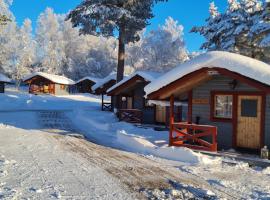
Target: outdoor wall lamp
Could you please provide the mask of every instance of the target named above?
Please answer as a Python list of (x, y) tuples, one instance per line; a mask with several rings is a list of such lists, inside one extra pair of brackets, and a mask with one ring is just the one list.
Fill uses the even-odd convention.
[(238, 83), (237, 80), (234, 79), (234, 80), (229, 83), (229, 85), (230, 89), (234, 90), (237, 86)]

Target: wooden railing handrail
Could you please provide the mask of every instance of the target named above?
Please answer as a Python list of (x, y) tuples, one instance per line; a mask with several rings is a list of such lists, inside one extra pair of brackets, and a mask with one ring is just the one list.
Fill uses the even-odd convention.
[(177, 125), (184, 127), (183, 126), (187, 127), (191, 127), (196, 128), (196, 127), (201, 128), (199, 127), (212, 128), (217, 128), (215, 126), (207, 125), (203, 125), (197, 124), (191, 123), (193, 124), (186, 122), (177, 122), (173, 123), (174, 126), (178, 126)]
[[(181, 122), (179, 123), (172, 123), (172, 134), (170, 139), (171, 143), (171, 145), (175, 146), (179, 146), (191, 148), (200, 150), (211, 151), (217, 151), (217, 127), (209, 125), (205, 125), (193, 124), (185, 122)], [(204, 137), (211, 137), (212, 141), (213, 142), (206, 141)]]
[(119, 118), (121, 121), (125, 121), (131, 123), (142, 123), (142, 119), (143, 113), (141, 110), (137, 109), (120, 109), (119, 112)]

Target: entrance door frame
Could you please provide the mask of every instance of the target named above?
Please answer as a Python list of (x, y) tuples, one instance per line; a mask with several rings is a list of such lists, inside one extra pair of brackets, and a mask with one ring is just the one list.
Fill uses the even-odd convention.
[(260, 145), (261, 149), (264, 146), (265, 142), (265, 119), (266, 99), (266, 93), (253, 91), (252, 92), (246, 91), (211, 91), (211, 101), (210, 110), (211, 114), (210, 115), (210, 121), (215, 121), (213, 117), (214, 111), (214, 99), (215, 95), (232, 95), (233, 97), (233, 103), (232, 120), (222, 121), (222, 119), (217, 121), (227, 123), (232, 123), (233, 132), (232, 135), (232, 146), (233, 148), (237, 148), (237, 135), (238, 115), (238, 111), (237, 107), (238, 103), (238, 97), (241, 96), (260, 96), (262, 99), (261, 106), (262, 110), (261, 115), (260, 130)]

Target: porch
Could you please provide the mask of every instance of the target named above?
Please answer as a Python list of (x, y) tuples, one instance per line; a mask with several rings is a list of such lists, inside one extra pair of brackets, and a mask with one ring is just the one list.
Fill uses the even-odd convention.
[(171, 95), (170, 100), (170, 123), (169, 140), (169, 144), (170, 146), (174, 146), (185, 147), (197, 150), (206, 151), (217, 152), (217, 127), (208, 125), (201, 125), (193, 123), (192, 122), (192, 110), (191, 105), (189, 102), (188, 113), (188, 121), (186, 122), (175, 122), (175, 116), (174, 112), (175, 104), (174, 97), (175, 96)]
[(141, 124), (143, 119), (143, 112), (141, 110), (137, 109), (120, 109), (118, 112), (118, 116), (120, 121), (124, 121), (130, 123)]

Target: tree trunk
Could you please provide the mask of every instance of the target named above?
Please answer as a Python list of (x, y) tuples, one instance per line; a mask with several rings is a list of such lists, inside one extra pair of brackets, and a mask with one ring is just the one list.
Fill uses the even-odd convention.
[(124, 31), (125, 32), (123, 27), (121, 27), (119, 33), (119, 43), (118, 56), (118, 60), (117, 77), (117, 82), (119, 82), (123, 79), (124, 73), (125, 57), (125, 35)]
[[(124, 27), (120, 27), (119, 34), (119, 43), (118, 56), (118, 60), (117, 77), (117, 82), (119, 82), (123, 79), (124, 75), (125, 56), (125, 32)], [(116, 108), (119, 109), (121, 108), (121, 96), (118, 95), (116, 98)]]

